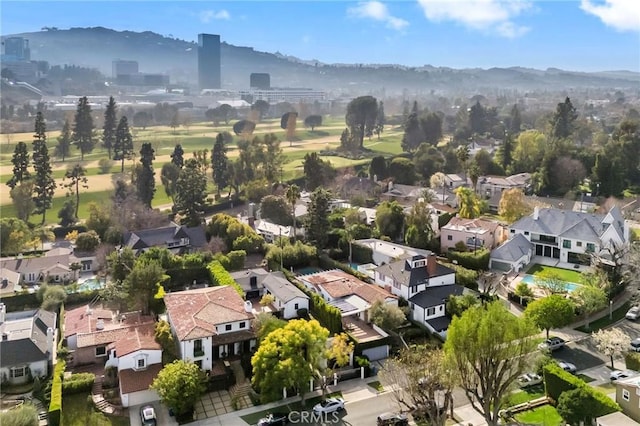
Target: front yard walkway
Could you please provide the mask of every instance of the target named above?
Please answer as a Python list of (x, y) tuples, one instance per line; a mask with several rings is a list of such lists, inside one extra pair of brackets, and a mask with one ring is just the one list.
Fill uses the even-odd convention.
[[(231, 401), (231, 397), (228, 390), (210, 392), (201, 397), (200, 401), (197, 402), (195, 406), (195, 420), (201, 420), (222, 415), (236, 411), (233, 407)], [(238, 409), (244, 409), (253, 406), (248, 396), (243, 396), (238, 399)]]

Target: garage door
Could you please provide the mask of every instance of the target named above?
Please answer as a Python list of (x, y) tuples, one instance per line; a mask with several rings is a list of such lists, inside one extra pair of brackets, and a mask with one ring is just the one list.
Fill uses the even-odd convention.
[(366, 349), (362, 351), (362, 355), (366, 355), (370, 361), (374, 361), (387, 358), (389, 354), (389, 345), (384, 345), (378, 347)]
[(133, 392), (129, 394), (128, 401), (129, 402), (128, 406), (133, 406), (147, 403), (157, 401), (160, 399), (156, 391), (154, 390), (145, 390), (143, 391)]

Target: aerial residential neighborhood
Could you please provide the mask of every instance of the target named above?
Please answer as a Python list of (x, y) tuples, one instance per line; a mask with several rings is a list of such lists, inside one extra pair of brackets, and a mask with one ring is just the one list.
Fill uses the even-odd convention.
[(491, 426), (512, 424), (625, 426), (640, 423), (640, 82), (638, 34), (640, 10), (634, 2), (431, 2), (366, 1), (354, 2), (100, 2), (4, 2), (1, 13), (0, 150), (0, 426), (266, 426), (270, 425)]

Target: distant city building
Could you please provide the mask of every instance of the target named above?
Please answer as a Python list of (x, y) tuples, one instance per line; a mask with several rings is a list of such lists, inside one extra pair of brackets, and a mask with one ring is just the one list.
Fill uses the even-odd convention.
[(133, 75), (139, 73), (138, 61), (117, 59), (112, 61), (112, 76), (115, 80), (120, 76), (125, 75)]
[(220, 36), (209, 34), (198, 34), (198, 80), (200, 89), (221, 89), (221, 57)]
[(300, 102), (309, 102), (322, 101), (326, 100), (327, 96), (326, 92), (322, 91), (317, 91), (307, 88), (274, 88), (269, 90), (253, 89), (242, 91), (239, 92), (241, 98), (253, 103), (258, 100), (264, 100), (271, 104), (282, 102), (287, 102), (291, 103)]
[(250, 88), (255, 89), (270, 90), (270, 73), (251, 73), (250, 76)]
[(21, 37), (9, 37), (4, 39), (2, 43), (3, 47), (3, 54), (10, 57), (14, 60), (23, 61), (30, 61), (30, 52), (29, 43), (28, 39)]

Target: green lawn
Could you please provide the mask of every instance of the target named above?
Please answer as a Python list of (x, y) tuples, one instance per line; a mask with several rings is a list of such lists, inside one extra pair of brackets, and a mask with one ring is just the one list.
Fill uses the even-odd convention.
[(595, 332), (609, 325), (617, 322), (624, 318), (626, 313), (631, 307), (631, 302), (626, 302), (619, 308), (613, 311), (612, 319), (609, 319), (609, 315), (606, 315), (603, 317), (590, 323), (588, 328), (584, 326), (575, 329), (581, 331), (588, 333)]
[(384, 391), (384, 387), (382, 385), (379, 381), (371, 381), (373, 382), (368, 382), (367, 385), (371, 387), (377, 391), (380, 392)]
[(508, 396), (506, 401), (504, 405), (504, 408), (510, 407), (519, 404), (539, 398), (545, 395), (544, 391), (544, 387), (541, 385), (537, 385), (513, 393)]
[(563, 420), (554, 407), (550, 405), (546, 405), (515, 415), (515, 419), (522, 423), (535, 425), (550, 426), (558, 426), (563, 424)]
[[(311, 410), (313, 406), (322, 400), (321, 396), (306, 399), (305, 406), (303, 408), (299, 400), (288, 404), (284, 404), (273, 408), (246, 415), (241, 417), (248, 425), (256, 425), (260, 419), (267, 416), (269, 413), (276, 412), (285, 412), (298, 411)], [(329, 393), (327, 397), (342, 397), (341, 392), (332, 392), (334, 393)]]
[(538, 264), (535, 264), (527, 270), (527, 274), (533, 275), (550, 274), (554, 274), (558, 276), (561, 280), (572, 283), (583, 284), (583, 277), (581, 273), (574, 270), (570, 270)]
[(97, 411), (93, 406), (93, 404), (88, 402), (88, 394), (83, 393), (63, 397), (63, 406), (61, 424), (65, 426), (128, 426), (130, 423), (128, 417), (111, 417)]

